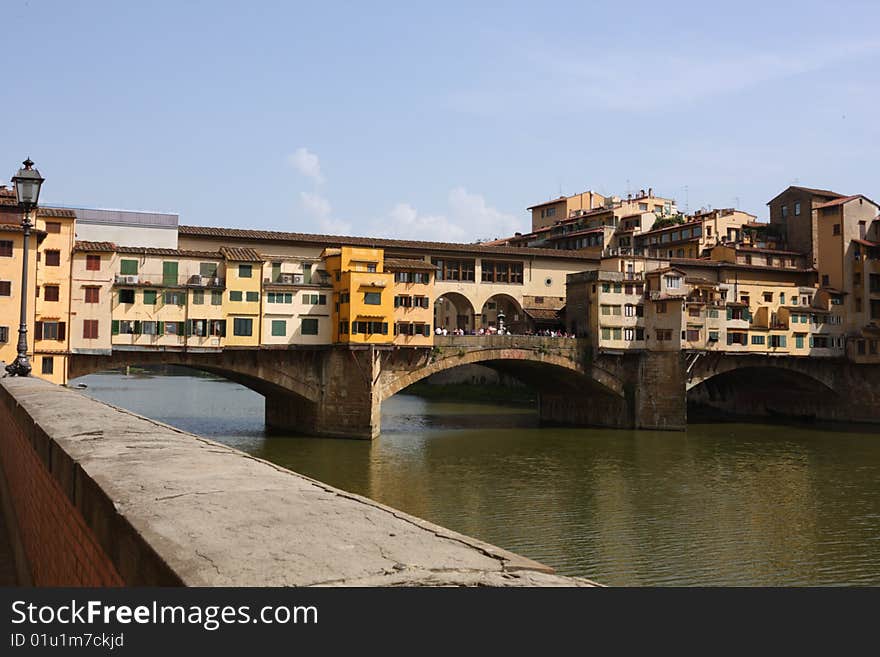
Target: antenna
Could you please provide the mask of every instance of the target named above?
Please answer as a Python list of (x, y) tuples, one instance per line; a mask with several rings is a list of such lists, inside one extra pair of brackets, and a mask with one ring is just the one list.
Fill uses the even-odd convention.
[(688, 185), (684, 185), (685, 197), (685, 214), (689, 214), (689, 190)]

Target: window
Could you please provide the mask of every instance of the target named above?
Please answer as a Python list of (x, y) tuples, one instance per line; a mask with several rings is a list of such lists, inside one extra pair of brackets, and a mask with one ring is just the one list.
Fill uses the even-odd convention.
[(501, 262), (497, 261), (483, 260), (481, 278), (483, 282), (496, 283), (523, 284), (523, 264), (519, 262)]
[(636, 316), (637, 306), (632, 304), (627, 304), (624, 306), (625, 316), (628, 317), (632, 317)]
[(339, 322), (339, 333), (341, 334), (345, 334), (347, 335), (349, 331), (349, 327), (347, 319)]
[(369, 305), (381, 305), (381, 293), (375, 292), (368, 292), (364, 294), (364, 304)]
[(773, 293), (771, 292), (764, 292), (763, 295), (763, 301), (768, 303), (772, 303), (773, 299)]
[(320, 305), (326, 305), (326, 295), (312, 294), (304, 294), (302, 300), (303, 304)]
[(185, 304), (185, 295), (183, 292), (171, 291), (165, 291), (164, 294), (164, 303), (167, 305), (176, 305), (181, 306)]
[(826, 287), (829, 286), (829, 275), (822, 275), (821, 279), (822, 281), (822, 286)]
[(455, 260), (432, 258), (432, 263), (440, 268), (436, 275), (436, 280), (441, 281), (454, 281), (475, 282), (475, 260)]
[(612, 329), (603, 327), (601, 330), (602, 339), (605, 340), (610, 340), (611, 338), (611, 330)]
[(9, 327), (4, 326), (0, 326), (0, 343), (8, 343), (9, 339)]
[(251, 302), (255, 302), (259, 301), (259, 292), (253, 291), (247, 291), (246, 294), (246, 301)]
[(13, 253), (13, 242), (10, 240), (0, 240), (0, 257), (12, 257)]
[(800, 349), (804, 348), (804, 334), (796, 334), (795, 337), (795, 348)]
[(252, 265), (240, 264), (238, 268), (238, 274), (239, 278), (252, 278)]
[(11, 281), (0, 281), (0, 296), (11, 296)]
[(98, 329), (99, 321), (93, 319), (91, 320), (83, 320), (83, 339), (98, 339)]
[(135, 289), (119, 289), (119, 304), (133, 304), (135, 301)]
[(801, 203), (799, 202), (795, 202), (794, 207), (794, 214), (798, 217), (801, 213)]
[(700, 307), (694, 306), (688, 308), (688, 313), (690, 317), (699, 318), (701, 315), (701, 311)]
[(862, 299), (860, 298), (855, 298), (855, 311), (858, 312), (862, 312)]
[(376, 263), (367, 263), (366, 267), (366, 271), (369, 273), (374, 273), (377, 271), (377, 267)]
[(288, 304), (293, 302), (293, 293), (273, 292), (268, 292), (267, 295), (267, 303), (288, 303)]
[(769, 347), (774, 348), (786, 348), (786, 336), (782, 335), (770, 335), (769, 338)]
[(602, 292), (607, 293), (609, 293), (611, 289), (610, 283), (603, 283), (602, 286)]
[(225, 337), (226, 333), (226, 320), (218, 319), (220, 320), (209, 320), (209, 335), (216, 337)]
[(351, 329), (352, 334), (379, 334), (388, 335), (388, 324), (383, 322), (361, 321), (356, 321), (351, 323), (352, 331)]
[(251, 336), (252, 332), (253, 320), (250, 318), (234, 318), (234, 330), (233, 332), (235, 336)]
[(282, 337), (286, 336), (286, 320), (272, 320), (271, 325), (271, 335), (277, 337)]
[(158, 322), (154, 321), (143, 321), (142, 323), (141, 330), (142, 334), (147, 335), (158, 335)]
[(61, 224), (58, 222), (45, 222), (45, 231), (48, 233), (54, 233), (56, 234), (61, 232)]
[(315, 318), (303, 318), (301, 324), (301, 333), (304, 335), (318, 335), (319, 320)]
[(837, 236), (841, 234), (841, 225), (839, 224), (834, 224), (833, 227), (833, 235)]
[(86, 270), (91, 271), (100, 271), (101, 267), (101, 255), (86, 255)]
[(677, 276), (673, 276), (667, 275), (665, 278), (665, 284), (668, 289), (679, 289), (681, 286), (681, 278)]
[(719, 317), (719, 311), (716, 309), (710, 309), (708, 312), (708, 317), (711, 319), (718, 319)]
[(656, 313), (659, 314), (663, 314), (667, 312), (667, 306), (665, 301), (661, 301), (663, 302), (658, 302), (656, 306)]
[(59, 340), (63, 339), (63, 329), (59, 328), (64, 324), (59, 322), (35, 322), (35, 339), (40, 340)]
[(856, 341), (857, 347), (857, 353), (860, 355), (864, 355), (866, 352), (866, 348), (865, 341), (863, 340), (858, 340)]
[(44, 299), (46, 301), (59, 301), (59, 285), (46, 285), (43, 287)]
[(222, 305), (222, 291), (216, 290), (211, 291), (211, 305)]
[(193, 305), (204, 305), (204, 290), (193, 290), (193, 297), (192, 301)]
[(781, 214), (784, 219), (788, 216), (788, 207), (784, 205), (781, 208)]
[(138, 271), (138, 260), (124, 259), (120, 261), (120, 275), (137, 275)]
[(60, 250), (45, 250), (45, 266), (60, 266)]
[(164, 285), (173, 286), (178, 284), (178, 261), (163, 261), (163, 276), (162, 280)]
[(672, 341), (672, 329), (658, 329), (656, 332), (656, 337), (657, 341)]
[(41, 370), (42, 374), (53, 374), (54, 370), (54, 361), (53, 357), (42, 356), (41, 361)]
[(876, 293), (880, 292), (880, 274), (869, 274), (869, 291), (872, 293)]
[(686, 333), (686, 340), (690, 342), (696, 342), (700, 341), (700, 329), (687, 328)]
[(200, 276), (204, 278), (213, 278), (217, 277), (218, 273), (218, 263), (200, 263), (199, 268)]
[(736, 344), (739, 345), (743, 345), (743, 346), (747, 344), (747, 333), (743, 332), (736, 332), (728, 331), (727, 336), (727, 344), (732, 345)]
[(149, 290), (145, 289), (143, 292), (143, 303), (146, 305), (155, 305), (157, 302), (158, 294), (157, 290)]
[(717, 331), (709, 331), (708, 334), (708, 341), (711, 342), (717, 342), (719, 339), (719, 332)]
[(618, 283), (614, 283), (613, 288), (613, 292), (616, 293), (621, 293), (622, 289), (622, 284)]
[(752, 345), (764, 345), (765, 343), (765, 336), (761, 335), (752, 335), (751, 342)]
[(230, 291), (229, 293), (229, 297), (230, 301), (242, 301), (243, 295), (242, 291)]

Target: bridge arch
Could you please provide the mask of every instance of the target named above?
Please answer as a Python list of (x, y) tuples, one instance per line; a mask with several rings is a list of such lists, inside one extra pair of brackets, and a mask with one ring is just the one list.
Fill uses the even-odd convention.
[(585, 366), (567, 354), (522, 347), (489, 347), (481, 349), (469, 349), (453, 346), (446, 347), (430, 361), (415, 369), (398, 369), (383, 367), (377, 401), (382, 402), (406, 388), (434, 374), (470, 364), (479, 364), (512, 376), (534, 387), (541, 392), (555, 392), (567, 391), (604, 394), (624, 399), (625, 391), (623, 382), (613, 374), (595, 365)]
[(458, 292), (445, 292), (436, 299), (434, 305), (434, 327), (445, 328), (450, 331), (460, 329), (469, 332), (476, 327), (474, 306), (468, 297)]
[(316, 382), (314, 373), (320, 366), (313, 357), (315, 352), (295, 352), (252, 350), (225, 350), (219, 353), (197, 353), (174, 351), (114, 351), (110, 356), (81, 354), (74, 354), (69, 357), (69, 378), (75, 378), (100, 371), (131, 366), (178, 365), (214, 374), (240, 384), (264, 396), (283, 394), (296, 396), (307, 402), (316, 403), (320, 397), (320, 389)]
[(521, 333), (526, 320), (525, 314), (519, 301), (508, 293), (497, 293), (486, 298), (481, 307), (480, 316), (480, 326), (487, 329), (491, 327), (498, 328), (498, 316), (501, 311), (504, 315), (504, 325), (514, 333)]

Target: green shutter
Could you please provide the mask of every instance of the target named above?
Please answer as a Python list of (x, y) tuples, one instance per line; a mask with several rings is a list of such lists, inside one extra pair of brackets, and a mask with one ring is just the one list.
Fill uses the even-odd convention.
[(138, 260), (124, 259), (120, 261), (120, 273), (123, 275), (137, 275), (138, 271)]
[(730, 320), (732, 319), (732, 308), (727, 308), (727, 319)]
[(144, 304), (149, 305), (155, 305), (157, 301), (157, 290), (143, 290), (143, 300)]
[(114, 335), (118, 335), (119, 333), (119, 320), (112, 320), (111, 325), (111, 334)]
[(271, 326), (271, 336), (282, 337), (286, 336), (286, 320), (273, 320)]
[(133, 324), (134, 324), (133, 329), (134, 334), (141, 334), (141, 321), (139, 320), (135, 320)]
[(174, 261), (163, 261), (163, 285), (178, 285), (178, 262)]
[(157, 335), (159, 336), (164, 335), (164, 322), (162, 321), (158, 321), (157, 324)]

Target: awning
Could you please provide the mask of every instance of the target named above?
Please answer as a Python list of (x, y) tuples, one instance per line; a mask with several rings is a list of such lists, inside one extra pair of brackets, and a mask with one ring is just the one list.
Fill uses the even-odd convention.
[(537, 321), (559, 321), (558, 311), (553, 309), (533, 308), (523, 308), (524, 312), (533, 319)]

